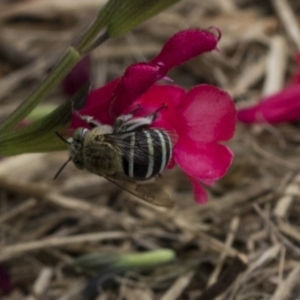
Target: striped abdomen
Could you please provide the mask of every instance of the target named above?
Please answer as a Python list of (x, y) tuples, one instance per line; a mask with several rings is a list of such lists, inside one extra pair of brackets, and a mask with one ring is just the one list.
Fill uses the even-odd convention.
[(124, 137), (127, 146), (124, 152), (123, 161), (123, 166), (125, 174), (130, 177), (135, 179), (144, 180), (152, 177), (158, 174), (164, 170), (168, 163), (172, 154), (172, 145), (170, 137), (165, 131), (157, 129), (152, 129), (150, 130), (144, 130), (127, 133)]

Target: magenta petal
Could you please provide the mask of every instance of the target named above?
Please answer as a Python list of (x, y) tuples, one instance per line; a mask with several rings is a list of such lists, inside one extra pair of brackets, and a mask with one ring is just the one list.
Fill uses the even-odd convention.
[(159, 107), (163, 104), (166, 104), (166, 106), (178, 107), (181, 103), (183, 100), (185, 95), (185, 91), (182, 87), (175, 85), (166, 85), (160, 86), (161, 85), (157, 85), (153, 86), (137, 100), (134, 103), (134, 105), (140, 105), (142, 109), (147, 107), (151, 110), (155, 109)]
[(218, 144), (214, 143), (204, 144), (198, 143), (191, 140), (181, 138), (177, 143), (173, 149), (176, 162), (184, 172), (191, 176), (204, 181), (218, 179), (225, 175), (233, 159), (233, 154), (229, 148), (223, 145)]
[(200, 204), (204, 204), (206, 203), (208, 198), (206, 190), (204, 189), (197, 179), (196, 179), (192, 177), (188, 176), (189, 179), (192, 185), (194, 193), (194, 198), (196, 202)]
[(129, 107), (133, 102), (150, 88), (159, 78), (159, 67), (155, 65), (147, 63), (137, 63), (128, 67), (115, 89), (111, 99), (111, 113), (113, 117), (121, 115), (125, 109)]
[[(163, 123), (170, 123), (175, 125), (171, 128), (178, 125), (180, 117), (177, 108), (179, 106), (185, 95), (185, 90), (179, 86), (173, 85), (154, 85), (144, 94), (122, 113), (128, 113), (134, 110), (138, 107), (140, 107), (133, 116), (137, 117), (141, 117), (150, 115), (157, 111), (157, 117), (153, 123), (154, 127), (159, 127)], [(163, 125), (162, 128), (166, 128)]]
[(300, 84), (298, 84), (293, 86), (289, 86), (280, 92), (263, 99), (261, 101), (259, 104), (244, 109), (240, 109), (237, 114), (238, 120), (245, 123), (266, 123), (264, 122), (272, 123), (289, 122), (296, 121), (300, 119)]
[(164, 128), (170, 130), (174, 129), (180, 123), (179, 121), (181, 117), (177, 109), (176, 109), (180, 104), (184, 98), (185, 94), (184, 89), (178, 86), (174, 85), (168, 85), (162, 86), (154, 85), (145, 93), (134, 102), (130, 107), (126, 109), (123, 113), (128, 113), (134, 110), (138, 107), (141, 108), (135, 112), (134, 116), (137, 117), (147, 116), (152, 114), (157, 110), (157, 117), (152, 125), (156, 127)]
[(166, 71), (187, 61), (205, 52), (215, 50), (219, 39), (213, 34), (209, 30), (187, 29), (179, 32), (170, 38), (165, 44), (162, 50), (156, 57), (151, 60), (152, 63), (164, 65)]
[(224, 91), (214, 86), (203, 84), (204, 85), (199, 85), (190, 90), (185, 97), (180, 108), (183, 112), (183, 114), (187, 127), (183, 128), (182, 135), (190, 138), (196, 141), (207, 143), (215, 141), (225, 141), (230, 139), (234, 134), (236, 119), (236, 113), (234, 103), (229, 95)]
[[(111, 117), (109, 113), (110, 101), (111, 96), (117, 84), (120, 79), (115, 79), (104, 86), (89, 93), (87, 101), (85, 107), (78, 112), (82, 115), (92, 116), (101, 123), (106, 124), (112, 125), (114, 121)], [(71, 124), (71, 128), (87, 127), (86, 122), (82, 121), (75, 115), (73, 115)]]

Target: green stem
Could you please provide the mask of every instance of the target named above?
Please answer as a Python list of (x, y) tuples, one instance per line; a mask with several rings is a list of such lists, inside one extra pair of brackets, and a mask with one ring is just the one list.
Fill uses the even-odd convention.
[(75, 47), (77, 48), (80, 53), (83, 53), (91, 43), (92, 43), (99, 33), (99, 28), (102, 28), (104, 25), (102, 21), (103, 20), (98, 20), (98, 18), (97, 18), (94, 24), (93, 24)]
[[(36, 106), (55, 88), (83, 56), (111, 36), (117, 36), (127, 31), (143, 19), (153, 14), (154, 13), (145, 14), (141, 14), (140, 5), (135, 9), (132, 14), (127, 13), (131, 6), (129, 5), (130, 1), (118, 0), (110, 0), (100, 11), (95, 21), (74, 47), (70, 47), (68, 51), (60, 62), (52, 71), (49, 75), (33, 93), (20, 105), (13, 112), (0, 126), (0, 135), (9, 132), (29, 114), (33, 111)], [(179, 0), (164, 0), (168, 2), (164, 4), (164, 1), (161, 0), (156, 3), (162, 2), (164, 8), (165, 7)], [(131, 21), (131, 25), (126, 27), (124, 24), (124, 20), (131, 19), (132, 17), (135, 21)], [(98, 33), (106, 27), (107, 31), (100, 38)], [(111, 17), (112, 20), (120, 18), (119, 23), (113, 24), (111, 22)], [(156, 0), (152, 0), (149, 10), (154, 5)], [(140, 2), (136, 0), (133, 5)], [(127, 28), (122, 29), (122, 25)], [(115, 34), (112, 35), (110, 31), (111, 31)], [(115, 11), (119, 13), (114, 14)]]
[(45, 152), (47, 148), (50, 151), (54, 149), (62, 149), (66, 148), (66, 144), (62, 144), (62, 143), (55, 134), (55, 130), (62, 130), (70, 123), (72, 115), (72, 108), (82, 107), (82, 102), (86, 100), (89, 89), (89, 84), (85, 84), (70, 100), (65, 102), (50, 113), (39, 119), (13, 132), (5, 132), (0, 135), (0, 156), (6, 156), (32, 152)]
[(37, 105), (55, 88), (82, 57), (83, 52), (91, 45), (98, 35), (100, 30), (104, 27), (120, 0), (110, 1), (108, 3), (99, 13), (96, 20), (83, 36), (75, 47), (70, 47), (68, 51), (57, 66), (52, 71), (49, 75), (33, 93), (13, 111), (13, 112), (4, 122), (0, 124), (0, 133), (11, 130), (25, 118), (28, 114), (32, 112)]
[(79, 52), (80, 53), (85, 53), (85, 52), (91, 45), (95, 40), (99, 34), (100, 30), (104, 28), (107, 24), (112, 14), (116, 8), (116, 7), (120, 5), (120, 1), (123, 1), (121, 0), (110, 0), (106, 5), (98, 14), (97, 18), (88, 30), (76, 45), (75, 47)]
[(46, 79), (42, 83), (29, 97), (26, 101), (22, 102), (4, 122), (0, 124), (0, 132), (8, 131), (12, 129), (24, 119), (39, 103), (43, 99), (50, 94), (50, 93), (60, 82), (68, 73), (75, 65), (80, 59), (81, 57), (78, 51), (71, 46), (58, 65), (54, 68)]

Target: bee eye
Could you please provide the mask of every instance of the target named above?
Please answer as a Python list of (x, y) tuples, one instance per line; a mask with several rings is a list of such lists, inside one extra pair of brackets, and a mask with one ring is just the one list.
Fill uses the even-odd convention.
[(73, 136), (73, 140), (78, 143), (81, 144), (83, 140), (85, 135), (89, 132), (89, 130), (85, 128), (77, 128), (74, 133)]

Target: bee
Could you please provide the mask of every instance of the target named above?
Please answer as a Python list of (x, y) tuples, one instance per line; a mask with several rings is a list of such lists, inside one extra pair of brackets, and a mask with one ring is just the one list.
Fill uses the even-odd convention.
[(78, 128), (74, 131), (73, 137), (66, 140), (57, 133), (59, 137), (69, 144), (69, 158), (57, 172), (54, 178), (55, 180), (68, 162), (73, 161), (74, 165), (79, 169), (84, 169), (92, 173), (103, 177), (132, 194), (143, 200), (155, 205), (168, 207), (172, 205), (172, 201), (169, 197), (159, 185), (153, 181), (167, 166), (172, 155), (172, 148), (174, 139), (170, 133), (162, 129), (148, 128), (157, 116), (158, 109), (149, 116), (133, 118), (133, 112), (129, 114), (120, 116), (115, 121), (114, 126), (104, 125), (98, 122), (89, 116), (82, 116), (75, 112), (78, 117), (86, 122), (92, 129)]

